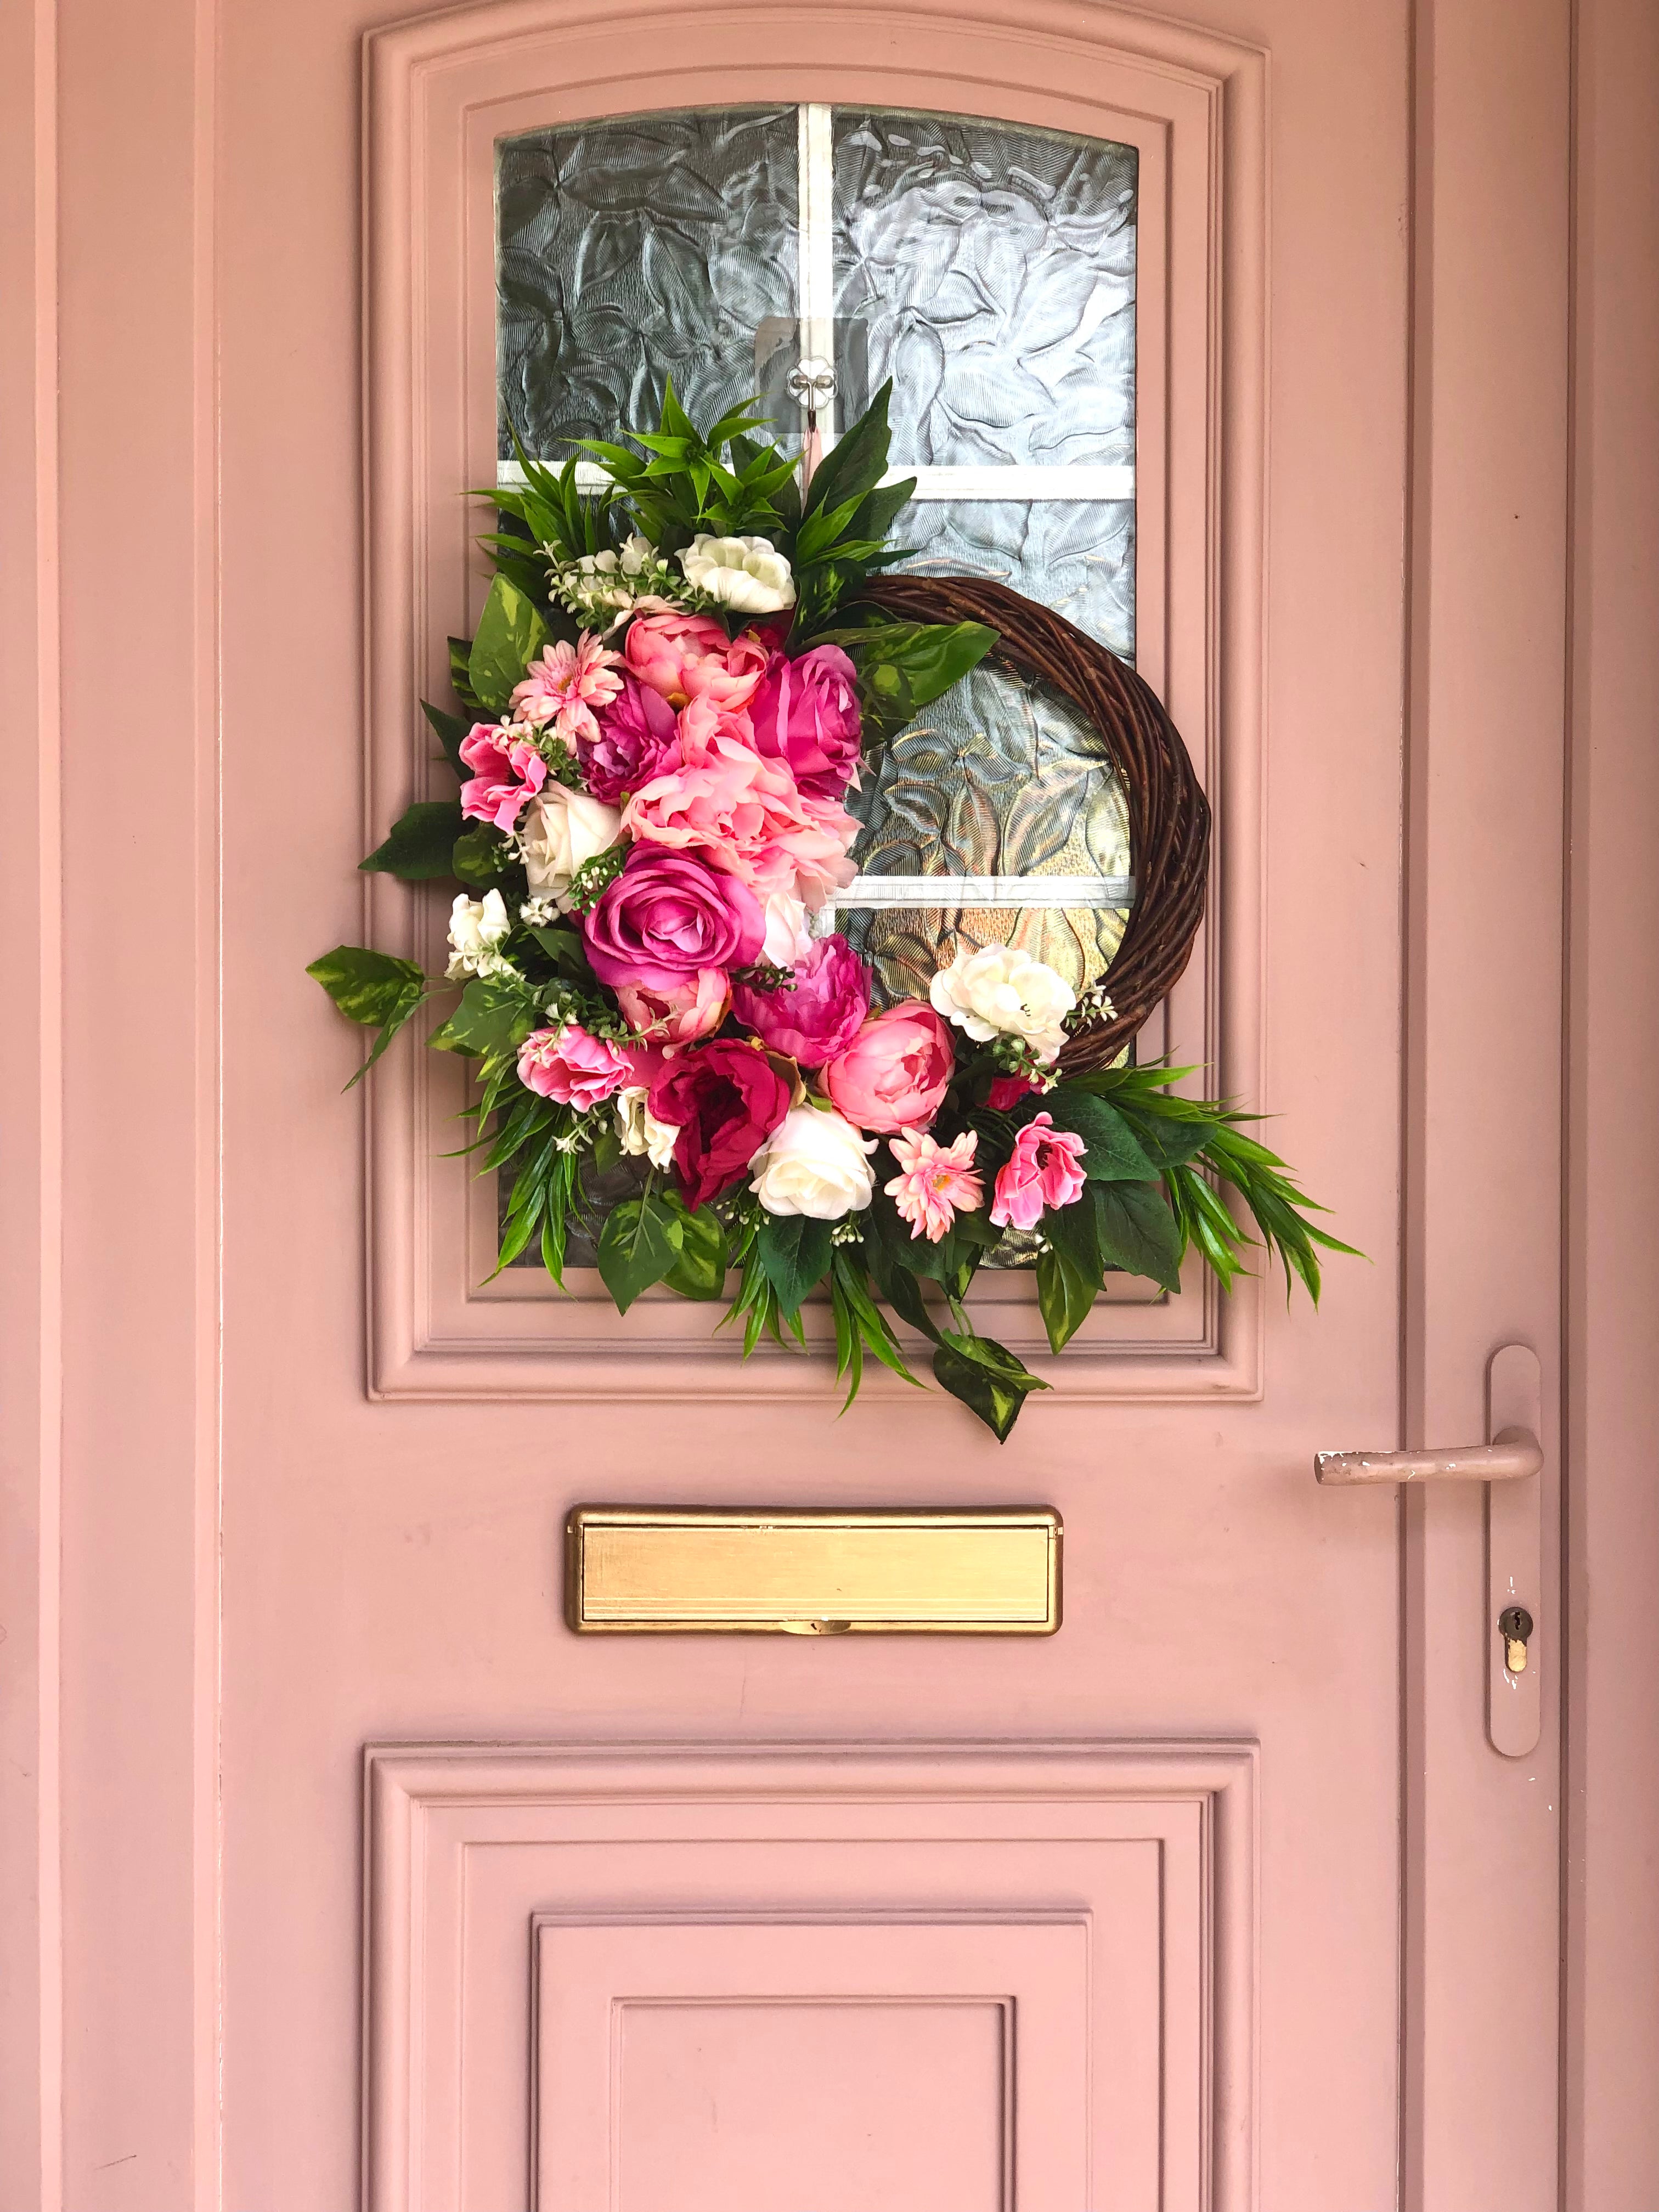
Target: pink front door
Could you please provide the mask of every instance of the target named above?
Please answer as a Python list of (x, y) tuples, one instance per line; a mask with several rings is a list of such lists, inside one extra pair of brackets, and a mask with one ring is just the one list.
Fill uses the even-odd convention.
[[(68, 1960), (64, 2205), (409, 2212), (1007, 2212), (1541, 2211), (1559, 2202), (1561, 1620), (1558, 1594), (1568, 126), (1566, 8), (1202, 6), (1198, 21), (1054, 0), (997, 9), (510, 0), (383, 24), (358, 0), (153, 15), (81, 0), (64, 107), (65, 558), (102, 604), (64, 674), (64, 722), (101, 761), (100, 832), (67, 843), (71, 1115), (70, 1450), (101, 1471), (67, 1493), (65, 1638), (122, 1660), (121, 1698), (66, 1714)], [(951, 1401), (878, 1382), (841, 1419), (826, 1354), (738, 1362), (695, 1306), (612, 1314), (588, 1276), (562, 1301), (531, 1270), (489, 1282), (495, 1194), (446, 1152), (461, 1073), (400, 1042), (364, 1092), (339, 1097), (359, 1048), (302, 974), (319, 950), (362, 928), (354, 863), (423, 772), (416, 694), (441, 696), (444, 636), (476, 616), (483, 584), (463, 495), (496, 471), (499, 149), (613, 118), (749, 109), (988, 123), (1127, 149), (1138, 190), (1128, 614), (1137, 660), (1181, 724), (1217, 811), (1210, 918), (1162, 1042), (1276, 1117), (1271, 1133), (1366, 1260), (1335, 1261), (1317, 1315), (1264, 1279), (1223, 1304), (1194, 1270), (1174, 1298), (1124, 1284), (1000, 1449)], [(561, 1618), (564, 1516), (592, 1500), (687, 1506), (1054, 1506), (1065, 1521), (1065, 1624), (1055, 1638), (574, 1637)], [(1542, 1361), (1541, 1735), (1524, 1757), (1493, 1749), (1482, 1494), (1316, 1488), (1316, 1449), (1482, 1442), (1490, 1357), (1510, 1344)], [(397, 952), (435, 942), (434, 897), (376, 885), (371, 940)], [(123, 343), (129, 285), (154, 296), (152, 343)], [(140, 769), (107, 768), (152, 726), (167, 788)], [(1035, 1318), (1015, 1283), (999, 1332), (1030, 1343)]]

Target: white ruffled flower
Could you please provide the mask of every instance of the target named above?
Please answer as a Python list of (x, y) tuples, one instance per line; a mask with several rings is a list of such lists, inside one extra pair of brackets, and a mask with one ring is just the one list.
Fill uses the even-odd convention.
[(624, 1154), (647, 1158), (653, 1167), (665, 1170), (672, 1165), (678, 1126), (661, 1121), (648, 1110), (648, 1089), (642, 1085), (627, 1085), (619, 1091), (614, 1100), (617, 1132)]
[(812, 941), (807, 927), (805, 906), (802, 900), (787, 892), (773, 891), (763, 901), (765, 933), (761, 957), (774, 966), (790, 969), (809, 956)]
[(878, 1139), (868, 1139), (838, 1113), (805, 1103), (793, 1107), (752, 1161), (753, 1187), (763, 1208), (775, 1215), (803, 1215), (832, 1222), (869, 1207), (875, 1178), (867, 1156), (876, 1152)]
[(522, 902), (520, 910), (520, 920), (529, 927), (546, 926), (553, 921), (560, 911), (556, 901), (550, 897), (537, 896)]
[(933, 1009), (982, 1042), (1000, 1035), (1015, 1036), (1025, 1041), (1042, 1061), (1054, 1060), (1067, 1038), (1063, 1022), (1077, 1003), (1072, 988), (1052, 968), (1012, 947), (997, 945), (978, 948), (963, 945), (949, 967), (937, 972), (929, 988)]
[(446, 973), (447, 980), (455, 981), (469, 975), (484, 976), (510, 969), (511, 964), (496, 950), (514, 927), (500, 890), (491, 889), (480, 902), (472, 901), (462, 891), (453, 902), (449, 934), (452, 954)]
[(587, 861), (617, 844), (621, 834), (621, 813), (586, 793), (550, 782), (528, 803), (518, 832), (518, 845), (532, 894), (562, 904), (574, 873)]
[(679, 556), (688, 583), (708, 598), (744, 613), (768, 613), (793, 606), (796, 596), (788, 561), (763, 536), (720, 538), (700, 532)]

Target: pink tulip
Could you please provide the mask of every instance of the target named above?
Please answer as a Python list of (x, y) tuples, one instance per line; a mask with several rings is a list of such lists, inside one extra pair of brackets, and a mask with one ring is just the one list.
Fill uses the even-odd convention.
[(1075, 1201), (1082, 1194), (1086, 1180), (1081, 1163), (1087, 1147), (1080, 1136), (1054, 1127), (1051, 1116), (1046, 1110), (1036, 1115), (1017, 1133), (1012, 1157), (997, 1175), (989, 1218), (994, 1224), (1028, 1231), (1035, 1228), (1044, 1210), (1057, 1210)]
[(548, 767), (534, 745), (503, 725), (478, 723), (459, 747), (461, 761), (477, 773), (461, 787), (460, 800), (464, 817), (492, 823), (499, 830), (512, 831), (525, 805), (546, 783)]
[(526, 1037), (518, 1050), (518, 1070), (520, 1080), (529, 1090), (585, 1113), (636, 1079), (627, 1052), (607, 1040), (592, 1036), (576, 1023), (567, 1023), (558, 1029), (544, 1029)]

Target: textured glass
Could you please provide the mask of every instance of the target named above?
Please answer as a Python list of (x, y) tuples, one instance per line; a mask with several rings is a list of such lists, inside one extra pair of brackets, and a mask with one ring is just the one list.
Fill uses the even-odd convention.
[[(1127, 822), (1121, 788), (1093, 732), (1060, 693), (982, 665), (896, 737), (854, 802), (866, 827), (854, 852), (860, 871), (872, 875), (1121, 875), (1128, 873)], [(925, 997), (933, 975), (963, 942), (1014, 944), (1049, 964), (1079, 989), (1103, 975), (1121, 939), (1125, 915), (1114, 910), (957, 908), (865, 909), (837, 909), (837, 925), (874, 963), (883, 998)]]
[(836, 110), (834, 119), (836, 284), (838, 325), (856, 325), (861, 344), (838, 343), (843, 419), (860, 412), (884, 379), (893, 378), (894, 461), (899, 465), (1133, 464), (1137, 153), (1125, 146), (969, 118)]
[(1133, 659), (1134, 512), (1132, 501), (917, 501), (903, 509), (895, 526), (895, 538), (915, 551), (904, 565), (925, 574), (975, 575), (992, 578), (1058, 611), (1126, 659)]
[(796, 109), (664, 113), (546, 131), (502, 142), (497, 149), (500, 454), (510, 458), (509, 425), (535, 456), (562, 459), (563, 441), (656, 423), (666, 374), (695, 420), (706, 424), (762, 386), (776, 398), (781, 429), (798, 433), (799, 413), (783, 395), (783, 380), (797, 353), (799, 167)]

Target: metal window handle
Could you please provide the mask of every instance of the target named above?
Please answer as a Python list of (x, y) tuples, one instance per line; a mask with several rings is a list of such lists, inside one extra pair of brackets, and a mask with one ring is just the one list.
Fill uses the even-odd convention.
[(1494, 1748), (1509, 1758), (1525, 1757), (1538, 1742), (1542, 1717), (1536, 1623), (1542, 1615), (1542, 1376), (1539, 1359), (1528, 1347), (1510, 1345), (1495, 1352), (1488, 1367), (1487, 1442), (1438, 1451), (1324, 1451), (1314, 1456), (1315, 1479), (1325, 1488), (1475, 1482), (1486, 1486), (1487, 1734)]

